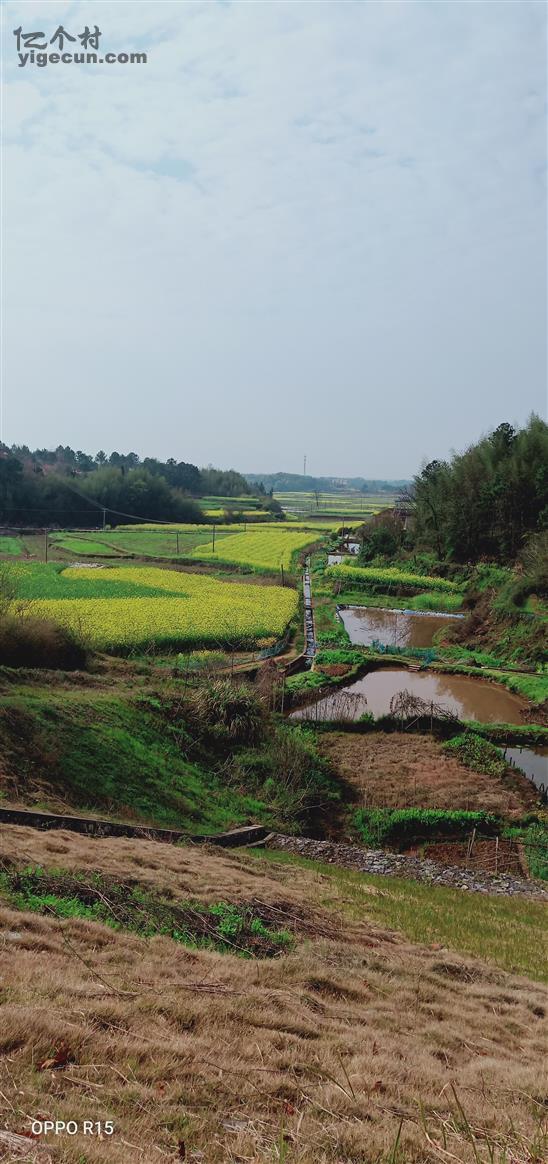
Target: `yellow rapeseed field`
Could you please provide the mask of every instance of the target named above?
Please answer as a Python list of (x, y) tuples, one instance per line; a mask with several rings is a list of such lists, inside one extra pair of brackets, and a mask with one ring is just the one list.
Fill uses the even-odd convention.
[[(72, 596), (76, 581), (83, 596), (64, 598), (61, 585), (58, 598), (39, 599), (32, 603), (32, 612), (52, 618), (81, 632), (98, 648), (133, 649), (150, 644), (182, 647), (236, 645), (264, 645), (280, 638), (297, 609), (298, 597), (296, 590), (276, 586), (260, 587), (254, 585), (229, 583), (205, 576), (152, 567), (148, 568), (112, 568), (98, 572), (74, 568), (65, 570), (61, 577), (69, 582)], [(124, 596), (93, 596), (104, 582), (117, 583), (124, 587)], [(136, 597), (126, 596), (131, 583), (136, 586)], [(151, 596), (143, 595), (143, 587), (151, 587)]]
[(198, 545), (192, 552), (191, 557), (199, 559), (233, 563), (239, 565), (247, 565), (258, 569), (278, 570), (282, 564), (286, 571), (290, 568), (292, 554), (296, 551), (303, 550), (315, 540), (313, 533), (278, 527), (248, 526), (247, 530), (223, 537), (213, 551), (211, 540), (203, 545)]

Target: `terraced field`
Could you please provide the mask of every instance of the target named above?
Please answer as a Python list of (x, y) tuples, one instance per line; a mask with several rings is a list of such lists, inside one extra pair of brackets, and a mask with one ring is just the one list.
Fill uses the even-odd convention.
[(379, 512), (383, 509), (393, 507), (395, 500), (395, 495), (387, 494), (374, 495), (340, 491), (342, 492), (281, 492), (273, 494), (275, 498), (282, 506), (285, 512), (301, 515), (316, 514), (326, 516), (334, 515), (348, 518), (355, 517), (365, 517)]
[(34, 564), (13, 567), (20, 597), (29, 600), (28, 612), (52, 619), (81, 633), (95, 648), (126, 652), (150, 646), (182, 648), (235, 646), (248, 648), (268, 646), (280, 638), (298, 607), (298, 593), (290, 588), (234, 584), (207, 576), (151, 567), (120, 567), (97, 569), (73, 568), (62, 570), (57, 566)]
[(23, 544), (20, 538), (15, 536), (0, 536), (0, 557), (5, 555), (16, 556), (22, 553), (23, 549)]
[[(54, 545), (75, 555), (96, 556), (109, 556), (117, 553), (164, 557), (186, 556), (199, 544), (212, 537), (212, 525), (175, 524), (158, 526), (148, 525), (127, 527), (100, 532), (72, 534), (64, 532), (53, 536), (52, 541)], [(226, 529), (216, 527), (215, 534), (216, 541), (226, 535)]]
[[(117, 554), (169, 558), (186, 558), (191, 557), (270, 570), (279, 569), (281, 562), (288, 570), (292, 553), (330, 532), (341, 529), (341, 520), (323, 519), (316, 521), (310, 520), (280, 522), (272, 521), (253, 524), (209, 525), (172, 524), (131, 526), (97, 532), (70, 533), (65, 531), (52, 535), (51, 542), (53, 546), (76, 556), (107, 557)], [(359, 522), (348, 523), (348, 530)]]
[(431, 591), (437, 591), (454, 594), (458, 593), (459, 588), (456, 583), (437, 576), (420, 575), (393, 567), (360, 567), (342, 563), (328, 567), (326, 572), (328, 576), (341, 580), (347, 585), (377, 585), (386, 587), (397, 586), (412, 589)]
[(314, 541), (314, 534), (305, 530), (296, 531), (288, 528), (268, 526), (268, 529), (250, 527), (245, 531), (230, 534), (213, 548), (212, 541), (197, 546), (191, 556), (199, 560), (224, 562), (269, 571), (279, 570), (282, 566), (286, 571), (291, 568), (293, 555), (304, 549)]

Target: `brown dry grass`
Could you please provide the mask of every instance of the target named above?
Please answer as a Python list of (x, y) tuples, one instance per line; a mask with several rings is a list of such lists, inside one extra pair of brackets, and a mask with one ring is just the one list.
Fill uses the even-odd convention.
[(441, 744), (428, 735), (405, 733), (362, 733), (327, 732), (318, 736), (319, 747), (337, 773), (354, 788), (361, 803), (368, 807), (409, 807), (415, 805), (428, 808), (483, 810), (512, 815), (534, 807), (537, 798), (529, 781), (517, 773), (501, 779), (471, 771), (454, 758), (443, 752)]
[[(280, 1160), (290, 1164), (341, 1164), (373, 1162), (421, 1164), (444, 1160), (516, 1164), (543, 1160), (542, 1148), (534, 1149), (541, 1092), (542, 1032), (547, 993), (538, 985), (444, 950), (415, 946), (393, 933), (318, 909), (319, 875), (294, 865), (267, 866), (247, 855), (162, 846), (146, 841), (94, 840), (67, 833), (45, 834), (9, 826), (3, 830), (2, 856), (64, 868), (95, 870), (205, 901), (256, 898), (272, 903), (281, 899), (316, 922), (288, 956), (262, 963), (182, 947), (166, 938), (143, 939), (83, 920), (65, 922), (0, 906), (0, 942), (4, 969), (0, 1045), (0, 1090), (7, 1128), (16, 1132), (28, 1128), (30, 1117), (115, 1120), (113, 1138), (53, 1137), (57, 1159), (78, 1164), (172, 1161), (184, 1158), (210, 1164)], [(60, 1070), (39, 1069), (64, 1039), (73, 1060)]]

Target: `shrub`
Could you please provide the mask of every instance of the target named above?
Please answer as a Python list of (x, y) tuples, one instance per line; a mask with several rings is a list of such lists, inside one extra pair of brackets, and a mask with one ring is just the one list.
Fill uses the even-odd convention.
[(333, 664), (347, 664), (356, 665), (362, 661), (361, 652), (356, 652), (350, 647), (337, 647), (333, 649), (323, 648), (317, 652), (315, 662), (317, 666)]
[(318, 754), (313, 733), (303, 727), (289, 728), (285, 725), (279, 725), (269, 736), (261, 749), (241, 753), (235, 758), (231, 768), (231, 776), (234, 781), (252, 789), (275, 810), (276, 818), (283, 820), (286, 825), (294, 826), (295, 822), (307, 823), (323, 808), (340, 800), (341, 782), (330, 775), (327, 764)]
[(7, 614), (0, 621), (0, 664), (11, 667), (47, 668), (52, 669), (73, 670), (86, 668), (87, 652), (85, 646), (74, 631), (51, 620), (29, 616), (25, 617)]
[(192, 703), (192, 714), (201, 730), (215, 736), (228, 737), (232, 743), (250, 743), (257, 739), (260, 733), (263, 721), (263, 709), (257, 696), (245, 685), (236, 685), (228, 679), (218, 679), (206, 683), (195, 691)]
[(317, 672), (308, 670), (289, 677), (286, 681), (285, 687), (287, 692), (292, 695), (311, 690), (324, 686), (327, 681), (326, 677)]
[(464, 733), (458, 735), (443, 745), (444, 751), (454, 756), (465, 766), (477, 772), (499, 777), (505, 774), (507, 766), (502, 753), (497, 747), (488, 740), (472, 733)]
[(353, 822), (364, 844), (380, 847), (391, 845), (399, 847), (433, 838), (456, 839), (465, 837), (475, 827), (487, 832), (494, 832), (499, 819), (493, 814), (474, 811), (425, 809), (415, 808), (390, 810), (391, 809), (360, 809), (354, 815)]

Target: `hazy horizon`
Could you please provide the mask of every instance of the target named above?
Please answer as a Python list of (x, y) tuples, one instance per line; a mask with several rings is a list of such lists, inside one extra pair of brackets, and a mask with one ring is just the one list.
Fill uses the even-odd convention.
[[(2, 5), (5, 112), (3, 441), (39, 447), (62, 444), (94, 452), (103, 448), (256, 472), (302, 472), (304, 453), (309, 476), (410, 478), (424, 462), (463, 449), (503, 421), (522, 425), (532, 411), (546, 416), (545, 6), (530, 0), (477, 4), (289, 2), (91, 3), (15, 1)], [(18, 64), (15, 30), (42, 30), (48, 43), (60, 24), (72, 37), (98, 25), (103, 52), (147, 52), (147, 64)]]

